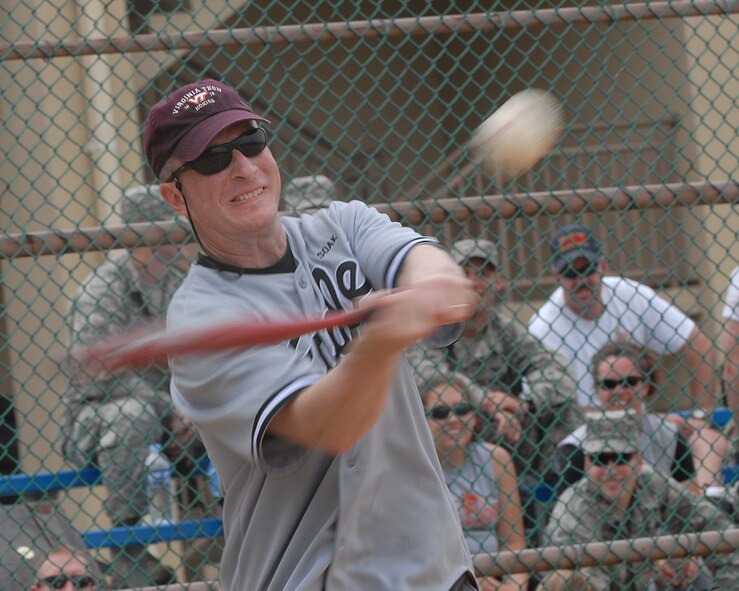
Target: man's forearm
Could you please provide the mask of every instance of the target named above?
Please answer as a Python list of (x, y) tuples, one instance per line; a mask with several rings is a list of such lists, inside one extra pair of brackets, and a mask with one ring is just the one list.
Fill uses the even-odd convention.
[(446, 252), (433, 246), (418, 245), (406, 255), (397, 289), (370, 294), (361, 304), (372, 309), (372, 315), (352, 344), (346, 357), (320, 380), (299, 394), (279, 411), (269, 427), (271, 432), (307, 447), (317, 447), (334, 454), (344, 453), (373, 426), (383, 409), (403, 351), (419, 340), (428, 337), (438, 325), (461, 322), (472, 313), (472, 293), (463, 274)]
[(400, 355), (379, 355), (365, 350), (360, 341), (354, 349), (332, 370), (317, 382), (298, 395), (277, 414), (270, 426), (271, 432), (306, 447), (316, 447), (335, 455), (347, 452), (356, 441), (372, 427), (382, 412)]
[(454, 261), (445, 249), (425, 242), (414, 247), (408, 252), (402, 265), (401, 270), (396, 282), (396, 287), (405, 288), (412, 287), (434, 275), (440, 275), (455, 274), (462, 278), (464, 277), (463, 271)]

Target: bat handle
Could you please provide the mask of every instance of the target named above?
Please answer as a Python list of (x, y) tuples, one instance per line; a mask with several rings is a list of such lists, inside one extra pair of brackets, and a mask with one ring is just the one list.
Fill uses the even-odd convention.
[(456, 323), (448, 324), (439, 326), (433, 334), (423, 340), (423, 343), (430, 348), (435, 349), (442, 349), (455, 343), (461, 337), (464, 327), (464, 322), (458, 322)]

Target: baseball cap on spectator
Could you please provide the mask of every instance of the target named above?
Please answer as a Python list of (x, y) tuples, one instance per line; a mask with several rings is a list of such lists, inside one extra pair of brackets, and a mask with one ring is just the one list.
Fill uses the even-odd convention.
[(455, 261), (460, 265), (466, 264), (470, 259), (477, 258), (482, 259), (485, 263), (490, 265), (497, 269), (499, 268), (499, 261), (497, 249), (491, 241), (483, 239), (463, 239), (452, 244), (451, 249), (451, 253)]
[(611, 453), (633, 453), (639, 451), (638, 444), (641, 432), (639, 419), (633, 409), (621, 409), (619, 410), (593, 411), (585, 413), (586, 433), (582, 447), (586, 454), (594, 454), (606, 452)]
[(564, 268), (575, 260), (582, 257), (594, 262), (600, 261), (602, 254), (600, 244), (593, 236), (590, 230), (581, 225), (574, 224), (563, 227), (552, 236), (551, 243), (553, 254), (553, 260), (552, 265), (557, 272), (561, 272)]
[(243, 121), (256, 121), (270, 123), (267, 119), (255, 113), (233, 88), (219, 81), (210, 79), (186, 85), (172, 92), (167, 98), (154, 105), (150, 110), (144, 127), (143, 140), (144, 150), (154, 175), (158, 178), (167, 161), (173, 156), (186, 161), (191, 161), (200, 155), (215, 136), (228, 126)]
[(140, 185), (127, 189), (124, 193), (119, 204), (119, 213), (123, 222), (127, 224), (160, 221), (168, 221), (173, 219), (177, 216), (160, 195), (158, 185)]
[(327, 177), (323, 175), (297, 177), (289, 181), (282, 190), (282, 200), (289, 212), (296, 215), (308, 210), (326, 207), (332, 202), (337, 200), (336, 188), (333, 182)]

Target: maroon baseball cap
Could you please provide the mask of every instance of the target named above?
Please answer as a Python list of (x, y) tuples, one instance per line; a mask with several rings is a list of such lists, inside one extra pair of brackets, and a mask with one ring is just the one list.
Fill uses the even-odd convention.
[(183, 86), (173, 92), (165, 99), (154, 105), (150, 110), (144, 127), (143, 140), (144, 150), (150, 166), (157, 179), (169, 158), (174, 156), (185, 161), (193, 160), (201, 154), (213, 138), (221, 131), (234, 123), (250, 120), (271, 123), (267, 119), (254, 113), (241, 97), (235, 89), (219, 81), (209, 79)]

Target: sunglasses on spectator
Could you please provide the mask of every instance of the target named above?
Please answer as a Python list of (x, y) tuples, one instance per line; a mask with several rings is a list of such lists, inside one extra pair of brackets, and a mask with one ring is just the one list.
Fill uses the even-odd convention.
[(601, 452), (603, 453), (591, 454), (588, 455), (592, 464), (601, 467), (606, 467), (610, 464), (619, 466), (628, 464), (634, 457), (635, 453), (623, 453)]
[(474, 410), (473, 406), (467, 403), (459, 403), (453, 406), (441, 405), (430, 408), (427, 412), (427, 416), (435, 420), (443, 420), (448, 418), (451, 412), (458, 417), (466, 416)]
[(95, 584), (95, 579), (89, 575), (68, 576), (63, 574), (43, 578), (40, 582), (52, 589), (62, 589), (67, 583), (71, 581), (75, 589), (87, 589), (93, 587)]
[(610, 390), (611, 391), (617, 388), (634, 388), (643, 382), (644, 378), (642, 376), (630, 375), (631, 376), (626, 376), (619, 379), (603, 379), (597, 382), (597, 387), (600, 389)]
[(599, 263), (596, 261), (591, 261), (584, 267), (578, 268), (572, 265), (569, 265), (560, 272), (561, 277), (568, 279), (577, 279), (590, 276), (597, 272)]
[(262, 128), (252, 128), (231, 142), (212, 146), (195, 159), (184, 164), (172, 173), (173, 180), (184, 170), (193, 170), (203, 175), (213, 175), (226, 169), (232, 161), (233, 150), (237, 150), (245, 156), (250, 158), (258, 155), (266, 148), (267, 142), (266, 131)]

